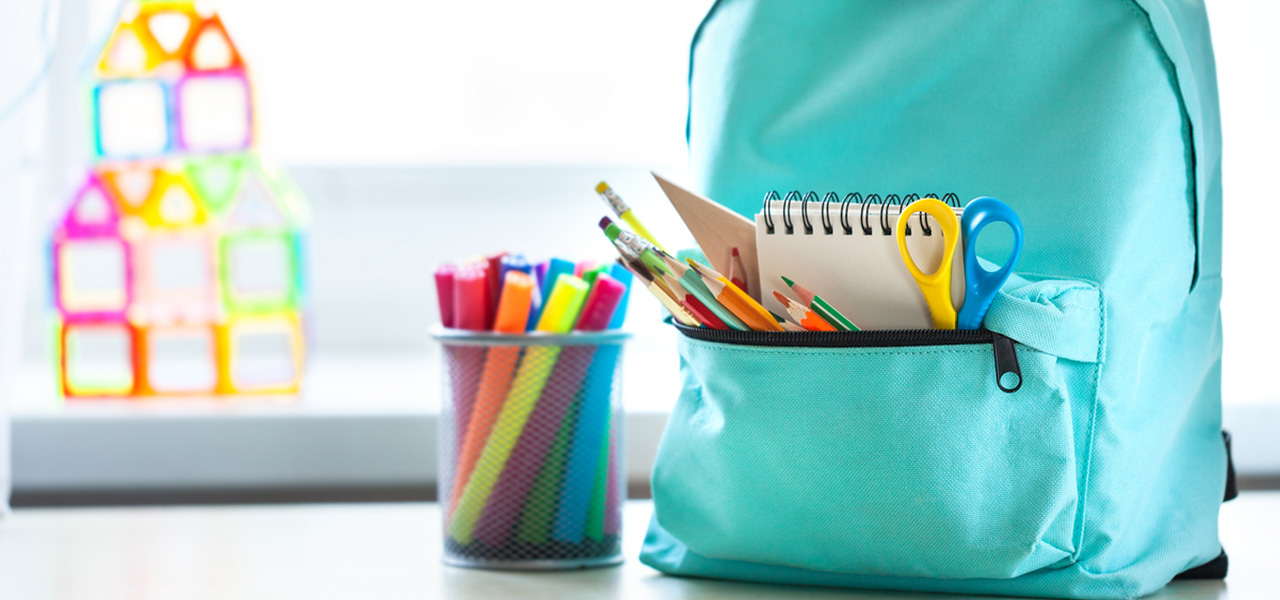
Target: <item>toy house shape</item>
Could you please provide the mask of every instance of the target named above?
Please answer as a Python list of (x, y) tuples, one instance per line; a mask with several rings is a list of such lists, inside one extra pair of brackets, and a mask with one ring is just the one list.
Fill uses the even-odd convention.
[(93, 137), (97, 156), (110, 159), (130, 159), (159, 156), (177, 152), (221, 152), (244, 151), (252, 148), (254, 125), (249, 81), (244, 63), (217, 15), (201, 15), (190, 0), (166, 0), (128, 4), (96, 64), (91, 96)]
[(58, 313), (58, 362), (65, 397), (297, 393), (305, 361), (302, 255), (306, 213), (302, 197), (283, 174), (265, 168), (254, 151), (254, 113), (247, 67), (218, 15), (198, 10), (192, 0), (143, 0), (127, 4), (89, 74), (90, 125), (96, 162), (53, 230), (51, 243), (53, 303)]

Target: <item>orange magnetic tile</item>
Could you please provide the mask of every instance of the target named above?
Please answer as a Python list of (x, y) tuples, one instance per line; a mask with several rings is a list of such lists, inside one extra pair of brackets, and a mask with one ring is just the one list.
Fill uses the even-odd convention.
[(155, 69), (169, 63), (173, 64), (175, 70), (182, 70), (195, 38), (197, 28), (203, 21), (191, 2), (155, 2), (140, 5), (137, 17), (133, 23), (133, 27), (148, 52), (148, 69)]
[(191, 47), (186, 56), (186, 65), (190, 70), (201, 72), (245, 67), (242, 58), (226, 30), (219, 16), (215, 14), (199, 24)]

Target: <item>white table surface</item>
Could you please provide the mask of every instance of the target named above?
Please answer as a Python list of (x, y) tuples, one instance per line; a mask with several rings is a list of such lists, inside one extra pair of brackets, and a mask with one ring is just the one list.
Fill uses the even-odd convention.
[[(620, 567), (566, 572), (497, 572), (448, 567), (441, 564), (440, 523), (438, 505), (424, 503), (19, 510), (0, 523), (0, 598), (7, 600), (95, 598), (119, 599), (248, 598), (272, 599), (303, 598), (553, 599), (572, 598), (674, 599), (843, 597), (939, 600), (950, 596), (863, 592), (686, 579), (664, 576), (636, 561), (645, 525), (653, 508), (649, 502), (630, 502), (626, 508), (625, 564)], [(1221, 536), (1232, 562), (1227, 582), (1177, 582), (1153, 598), (1280, 599), (1280, 493), (1247, 493), (1223, 508)]]

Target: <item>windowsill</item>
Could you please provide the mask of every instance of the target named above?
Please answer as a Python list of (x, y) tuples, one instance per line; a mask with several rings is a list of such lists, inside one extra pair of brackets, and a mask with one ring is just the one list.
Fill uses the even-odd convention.
[[(307, 490), (414, 490), (409, 497), (429, 498), (437, 478), (437, 423), (440, 410), (440, 356), (434, 346), (427, 352), (323, 355), (310, 364), (303, 394), (297, 397), (199, 398), (164, 398), (141, 400), (61, 400), (56, 394), (54, 369), (46, 362), (27, 362), (13, 404), (13, 478), (16, 497), (53, 498), (55, 502), (92, 503), (98, 498), (192, 497), (230, 490), (246, 491), (245, 499), (278, 492), (303, 500), (317, 496)], [(644, 330), (627, 346), (623, 396), (627, 409), (628, 480), (633, 489), (645, 490), (661, 433), (680, 387), (671, 327)], [(1280, 440), (1270, 434), (1280, 427), (1280, 404), (1229, 404), (1224, 411), (1224, 426), (1234, 434), (1235, 463), (1244, 484), (1273, 485), (1279, 473)]]
[[(437, 421), (440, 410), (440, 356), (435, 348), (427, 352), (329, 355), (317, 357), (310, 365), (300, 396), (201, 397), (63, 400), (57, 395), (55, 369), (46, 362), (27, 361), (12, 403), (14, 498), (40, 498), (42, 502), (81, 503), (110, 502), (110, 497), (190, 497), (191, 492), (244, 491), (247, 497), (261, 497), (263, 491), (314, 490), (418, 490), (415, 497), (429, 497), (436, 482)], [(658, 441), (679, 387), (673, 343), (675, 332), (667, 328), (643, 333), (627, 346), (623, 396), (627, 406), (628, 479), (633, 486), (646, 487)]]

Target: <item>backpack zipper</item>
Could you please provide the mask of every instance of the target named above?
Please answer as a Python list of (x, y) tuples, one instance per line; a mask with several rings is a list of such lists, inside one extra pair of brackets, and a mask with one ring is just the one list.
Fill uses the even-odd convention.
[[(1013, 393), (1021, 387), (1022, 379), (1013, 339), (985, 329), (971, 330), (882, 330), (825, 332), (821, 331), (787, 332), (721, 330), (700, 327), (691, 327), (672, 321), (672, 325), (687, 337), (703, 341), (750, 346), (836, 348), (879, 347), (901, 347), (947, 345), (992, 344), (997, 386), (1006, 393)], [(1006, 376), (1011, 374), (1017, 379), (1008, 386), (1004, 385)]]

